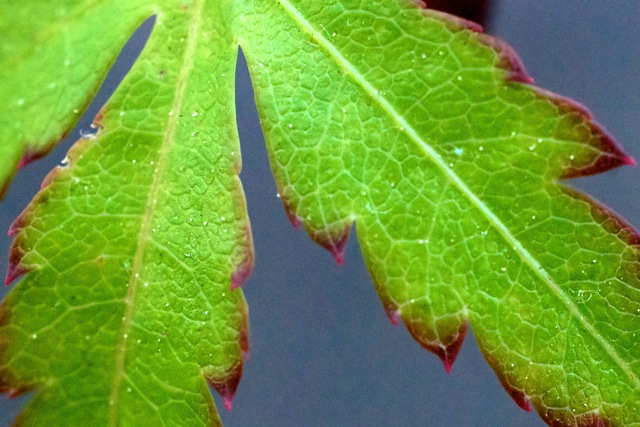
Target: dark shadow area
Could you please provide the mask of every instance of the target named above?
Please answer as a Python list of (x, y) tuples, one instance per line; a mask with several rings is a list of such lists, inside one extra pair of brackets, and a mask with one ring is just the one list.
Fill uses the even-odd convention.
[(427, 7), (459, 16), (484, 26), (488, 24), (490, 20), (490, 16), (492, 9), (492, 0), (461, 0), (457, 1), (447, 0), (426, 0)]

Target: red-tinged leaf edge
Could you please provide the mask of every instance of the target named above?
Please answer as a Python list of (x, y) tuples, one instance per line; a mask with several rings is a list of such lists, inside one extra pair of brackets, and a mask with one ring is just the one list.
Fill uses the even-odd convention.
[(451, 339), (448, 343), (444, 343), (437, 341), (431, 341), (424, 338), (424, 334), (421, 331), (421, 325), (416, 324), (406, 319), (403, 319), (406, 327), (411, 336), (424, 348), (439, 357), (444, 367), (446, 373), (449, 374), (463, 344), (465, 339), (468, 328), (468, 321), (463, 323), (455, 334), (450, 337)]
[(208, 384), (222, 397), (226, 411), (231, 411), (233, 400), (242, 375), (243, 367), (241, 363), (239, 363), (231, 369), (226, 378), (222, 379), (217, 379), (210, 377), (206, 377)]
[(25, 251), (18, 245), (14, 243), (14, 244), (11, 248), (9, 255), (9, 264), (7, 273), (5, 279), (5, 286), (9, 285), (18, 278), (32, 270), (32, 268), (23, 264), (22, 261), (25, 255)]
[(208, 384), (222, 397), (226, 411), (231, 411), (233, 400), (242, 376), (244, 363), (249, 354), (249, 318), (247, 308), (245, 304), (242, 314), (242, 323), (239, 334), (239, 341), (242, 353), (242, 360), (230, 369), (223, 378), (217, 378), (207, 374), (205, 369), (204, 375)]
[(602, 126), (593, 121), (591, 113), (582, 105), (575, 101), (532, 85), (534, 81), (529, 75), (517, 53), (508, 43), (484, 33), (482, 27), (474, 23), (444, 12), (428, 9), (428, 2), (425, 14), (442, 19), (452, 24), (455, 30), (469, 30), (477, 33), (477, 40), (481, 43), (497, 52), (500, 58), (497, 66), (506, 72), (506, 82), (521, 83), (529, 86), (539, 95), (549, 100), (555, 104), (561, 114), (576, 114), (587, 122), (592, 133), (597, 136), (598, 143), (596, 147), (601, 153), (592, 164), (581, 167), (568, 166), (560, 178), (564, 179), (580, 177), (597, 174), (624, 165), (636, 165), (636, 162), (619, 147), (614, 140)]
[(353, 224), (348, 224), (341, 229), (333, 230), (322, 230), (320, 231), (307, 229), (309, 236), (317, 243), (329, 251), (339, 266), (344, 264), (344, 252), (348, 239), (352, 225)]
[(564, 187), (563, 191), (574, 199), (582, 201), (589, 204), (591, 214), (594, 220), (609, 233), (616, 236), (630, 246), (640, 248), (640, 233), (614, 211), (598, 202), (590, 196), (575, 189)]
[(586, 121), (590, 128), (590, 132), (594, 135), (597, 140), (595, 147), (601, 153), (592, 164), (579, 167), (568, 166), (563, 172), (560, 178), (567, 179), (588, 176), (598, 174), (624, 165), (635, 166), (636, 164), (635, 160), (626, 154), (604, 128), (603, 126), (594, 121), (591, 112), (581, 104), (571, 99), (556, 94), (534, 86), (536, 93), (552, 101), (557, 108), (560, 114), (567, 115), (574, 114)]
[(299, 229), (302, 224), (302, 219), (294, 213), (291, 204), (288, 199), (284, 194), (283, 190), (279, 188), (278, 191), (278, 195), (283, 205), (286, 214), (288, 219), (295, 229)]
[(65, 139), (75, 124), (74, 122), (71, 127), (65, 131), (56, 138), (53, 138), (51, 142), (43, 147), (39, 149), (33, 149), (29, 143), (24, 150), (21, 158), (18, 165), (18, 169), (21, 169), (31, 163), (44, 157), (50, 153), (55, 147), (57, 143)]
[(507, 393), (520, 408), (528, 412), (532, 412), (531, 400), (523, 391), (512, 385), (510, 379), (502, 369), (502, 365), (495, 356), (494, 356), (481, 345), (477, 338), (476, 340), (478, 345), (485, 359), (496, 375), (499, 381)]
[(242, 254), (242, 259), (235, 267), (235, 269), (231, 275), (231, 290), (235, 290), (237, 288), (242, 287), (253, 270), (255, 258), (252, 242), (252, 231), (249, 223), (247, 222), (243, 227), (244, 236), (243, 240), (248, 243), (245, 247), (245, 249)]

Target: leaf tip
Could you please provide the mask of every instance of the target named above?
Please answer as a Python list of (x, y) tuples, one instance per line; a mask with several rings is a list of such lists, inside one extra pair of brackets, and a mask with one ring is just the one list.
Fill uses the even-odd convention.
[(408, 330), (411, 335), (422, 347), (438, 356), (443, 364), (446, 373), (449, 374), (464, 342), (468, 328), (468, 321), (463, 322), (459, 327), (457, 331), (450, 334), (447, 341), (433, 340), (425, 338), (424, 333), (423, 326), (415, 323), (410, 320), (403, 318)]
[(511, 386), (504, 382), (503, 386), (509, 395), (516, 404), (520, 408), (527, 412), (531, 412), (532, 410), (531, 402), (527, 395), (521, 390)]
[(467, 328), (466, 324), (459, 332), (455, 340), (449, 344), (443, 347), (441, 351), (437, 351), (435, 352), (441, 360), (443, 364), (446, 373), (449, 374), (463, 344), (466, 334)]
[(227, 411), (231, 411), (232, 410), (232, 406), (233, 396), (229, 397), (223, 397), (224, 406)]
[(387, 309), (387, 307), (385, 307), (385, 312), (389, 320), (394, 326), (398, 325), (399, 321), (400, 321), (401, 317), (400, 313), (398, 309)]
[(7, 286), (15, 280), (21, 276), (29, 272), (31, 270), (21, 262), (25, 254), (21, 247), (15, 243), (14, 244), (9, 255), (9, 264), (7, 272), (5, 279), (5, 286)]
[(478, 41), (484, 44), (495, 51), (498, 55), (497, 67), (498, 67), (506, 72), (505, 79), (509, 82), (513, 82), (526, 84), (530, 84), (534, 83), (534, 79), (530, 76), (516, 51), (507, 43), (497, 38), (496, 38), (483, 33), (478, 35)]
[(212, 388), (222, 397), (226, 411), (231, 411), (233, 400), (242, 375), (243, 366), (242, 362), (238, 363), (230, 369), (224, 378), (219, 378), (207, 377), (207, 381)]
[(309, 231), (310, 237), (317, 243), (329, 251), (339, 266), (344, 265), (344, 253), (350, 232), (351, 228), (351, 224), (349, 224), (336, 231), (329, 231), (331, 230), (317, 232), (315, 231)]
[(25, 274), (29, 271), (19, 265), (11, 264), (9, 267), (6, 275), (4, 284), (7, 286), (9, 285), (15, 280), (24, 274)]

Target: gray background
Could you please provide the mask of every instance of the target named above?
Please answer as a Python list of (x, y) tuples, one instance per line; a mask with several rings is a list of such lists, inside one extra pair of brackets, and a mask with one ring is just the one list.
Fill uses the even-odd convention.
[[(387, 320), (364, 265), (355, 236), (350, 237), (343, 267), (338, 267), (327, 252), (313, 244), (303, 231), (295, 231), (286, 219), (272, 179), (246, 73), (242, 70), (238, 84), (238, 117), (243, 153), (243, 179), (253, 226), (256, 255), (255, 271), (244, 287), (251, 311), (251, 354), (231, 412), (225, 412), (216, 396), (225, 426), (542, 426), (539, 416), (522, 411), (509, 399), (480, 355), (471, 333), (468, 337), (450, 374), (446, 375), (439, 360), (418, 346), (401, 326), (392, 326)], [(516, 48), (538, 85), (573, 98), (587, 105), (598, 120), (614, 134), (629, 154), (640, 160), (640, 1), (554, 0), (539, 1), (512, 0), (496, 2), (486, 31), (506, 40)], [(603, 201), (636, 226), (640, 226), (640, 170), (628, 166), (600, 176), (570, 182)], [(34, 194), (45, 174), (62, 159), (71, 141), (65, 142), (45, 159), (22, 169), (0, 207), (0, 230), (5, 230)], [(0, 395), (0, 426), (9, 425), (28, 396), (10, 400)], [(0, 235), (0, 258), (6, 260), (11, 239)], [(7, 265), (0, 263), (0, 275), (4, 277)], [(121, 73), (126, 64), (119, 63), (115, 74)], [(99, 106), (93, 106), (88, 116), (94, 115)]]

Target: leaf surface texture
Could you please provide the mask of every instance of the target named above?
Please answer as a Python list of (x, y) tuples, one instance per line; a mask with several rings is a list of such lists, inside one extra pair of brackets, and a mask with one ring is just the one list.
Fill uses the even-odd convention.
[[(556, 425), (640, 424), (638, 266), (638, 235), (627, 224), (592, 199), (560, 183), (561, 179), (593, 174), (632, 162), (580, 105), (533, 87), (512, 49), (464, 21), (422, 8), (414, 2), (390, 0), (380, 2), (263, 0), (240, 2), (194, 0), (181, 2), (68, 1), (50, 8), (45, 28), (34, 32), (8, 3), (2, 3), (0, 28), (17, 28), (3, 45), (2, 72), (18, 83), (32, 62), (55, 73), (34, 73), (34, 78), (61, 86), (54, 102), (42, 94), (44, 83), (19, 91), (9, 85), (0, 85), (0, 97), (10, 106), (6, 127), (6, 184), (25, 153), (42, 153), (73, 123), (73, 111), (84, 106), (128, 35), (147, 17), (156, 15), (154, 31), (138, 62), (103, 111), (97, 140), (81, 140), (69, 153), (69, 165), (52, 172), (41, 192), (16, 222), (9, 280), (29, 272), (2, 305), (0, 384), (4, 390), (38, 389), (38, 394), (22, 415), (22, 422), (96, 419), (99, 424), (219, 424), (206, 379), (230, 402), (242, 369), (242, 353), (248, 351), (246, 306), (239, 285), (252, 266), (251, 234), (238, 175), (241, 166), (234, 111), (234, 72), (238, 44), (246, 53), (275, 179), (289, 217), (342, 262), (344, 245), (354, 224), (377, 291), (392, 322), (402, 321), (414, 338), (451, 368), (469, 326), (507, 392), (525, 409), (535, 408), (548, 423)], [(66, 73), (51, 64), (77, 51)], [(95, 41), (96, 25), (115, 36)], [(84, 55), (79, 47), (92, 45), (100, 55)], [(36, 128), (25, 125), (36, 112), (42, 118)]]

